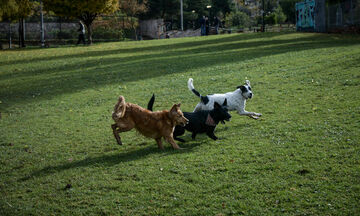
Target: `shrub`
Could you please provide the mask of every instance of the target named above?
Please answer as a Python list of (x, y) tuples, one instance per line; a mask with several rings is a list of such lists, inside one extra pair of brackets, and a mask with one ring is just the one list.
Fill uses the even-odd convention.
[(94, 39), (98, 39), (113, 40), (119, 40), (123, 39), (124, 34), (123, 30), (119, 29), (111, 29), (98, 27), (94, 29), (93, 30), (93, 35)]
[(281, 7), (279, 6), (272, 12), (265, 16), (265, 23), (270, 25), (277, 24), (285, 22), (286, 18), (286, 16), (283, 12)]
[(273, 25), (277, 23), (276, 16), (274, 13), (271, 13), (265, 16), (265, 23), (271, 25)]
[(282, 9), (280, 5), (279, 7), (277, 7), (274, 11), (275, 14), (276, 16), (277, 25), (278, 24), (284, 23), (287, 18)]
[(242, 28), (249, 27), (251, 24), (251, 20), (249, 16), (246, 13), (242, 12), (230, 12), (232, 13), (228, 13), (225, 18), (225, 26), (228, 27), (235, 27)]

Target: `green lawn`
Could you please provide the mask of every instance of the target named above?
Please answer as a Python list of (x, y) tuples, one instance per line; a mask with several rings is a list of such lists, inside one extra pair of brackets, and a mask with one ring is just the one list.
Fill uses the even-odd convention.
[[(8, 50), (0, 52), (0, 192), (0, 215), (241, 215), (360, 215), (360, 37), (348, 35), (286, 33), (252, 33), (176, 39), (96, 44), (90, 47), (74, 46), (43, 49)], [(185, 150), (174, 150), (166, 142), (164, 150), (158, 150), (155, 140), (144, 138), (134, 131), (122, 134), (123, 146), (117, 145), (111, 129), (111, 113), (119, 95), (124, 95), (127, 100), (145, 107), (153, 92), (157, 95), (154, 110), (169, 109), (173, 103), (182, 102), (182, 111), (192, 111), (199, 99), (187, 89), (188, 77), (194, 78), (194, 85), (202, 94), (217, 93), (232, 91), (247, 79), (251, 81), (254, 97), (247, 104), (246, 110), (263, 113), (258, 121), (232, 113), (233, 119), (228, 123), (217, 127), (216, 134), (221, 139), (214, 141), (202, 134), (193, 141), (188, 131), (183, 138), (188, 142), (179, 144)]]

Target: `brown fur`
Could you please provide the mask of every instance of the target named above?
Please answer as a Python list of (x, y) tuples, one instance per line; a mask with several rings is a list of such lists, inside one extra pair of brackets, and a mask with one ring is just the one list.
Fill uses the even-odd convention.
[(164, 148), (162, 144), (161, 138), (164, 137), (166, 141), (172, 145), (174, 149), (181, 149), (176, 143), (173, 138), (173, 132), (176, 125), (185, 125), (188, 121), (183, 115), (182, 111), (180, 109), (180, 104), (174, 104), (170, 110), (171, 111), (166, 110), (162, 111), (152, 112), (139, 106), (135, 104), (125, 102), (125, 98), (122, 96), (120, 96), (114, 108), (114, 113), (113, 111), (112, 117), (116, 123), (111, 125), (115, 137), (119, 145), (122, 145), (122, 142), (119, 133), (129, 131), (134, 128), (141, 134), (147, 137), (155, 139), (160, 149)]

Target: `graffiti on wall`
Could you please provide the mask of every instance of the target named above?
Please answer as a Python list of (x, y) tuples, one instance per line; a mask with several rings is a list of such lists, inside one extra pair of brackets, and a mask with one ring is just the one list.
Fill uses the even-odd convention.
[(315, 16), (314, 18), (315, 1), (313, 0), (307, 0), (303, 2), (296, 3), (295, 8), (296, 6), (296, 24), (297, 30), (306, 29), (314, 29), (315, 27)]

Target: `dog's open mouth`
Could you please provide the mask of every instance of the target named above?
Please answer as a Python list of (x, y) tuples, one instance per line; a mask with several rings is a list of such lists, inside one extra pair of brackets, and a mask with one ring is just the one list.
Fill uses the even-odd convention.
[(182, 122), (182, 126), (184, 127), (190, 122), (188, 121), (184, 122)]

